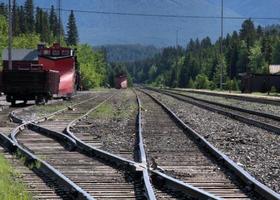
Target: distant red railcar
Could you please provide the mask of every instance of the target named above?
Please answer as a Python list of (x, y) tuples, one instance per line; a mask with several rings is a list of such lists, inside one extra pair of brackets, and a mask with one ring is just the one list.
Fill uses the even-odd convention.
[(13, 50), (13, 65), (12, 69), (8, 69), (7, 54), (7, 49), (3, 55), (3, 62), (4, 68), (1, 77), (1, 90), (6, 96), (8, 102), (15, 104), (17, 100), (23, 100), (25, 103), (29, 100), (34, 100), (38, 103), (44, 103), (54, 97), (70, 98), (76, 91), (77, 85), (79, 82), (77, 62), (74, 50), (70, 48), (66, 48), (62, 47), (58, 44), (54, 44), (53, 46), (48, 48), (43, 45), (38, 45), (38, 49), (36, 50), (17, 49)]
[(115, 88), (118, 89), (127, 89), (128, 85), (128, 80), (126, 75), (119, 75), (115, 77)]

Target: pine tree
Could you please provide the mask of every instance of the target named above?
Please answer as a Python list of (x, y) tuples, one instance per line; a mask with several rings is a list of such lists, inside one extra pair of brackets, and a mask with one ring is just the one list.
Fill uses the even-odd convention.
[(46, 42), (49, 43), (51, 38), (50, 31), (49, 20), (48, 13), (42, 10), (41, 8), (37, 7), (36, 9), (35, 26), (36, 33), (38, 33), (42, 42)]
[(72, 9), (68, 20), (67, 29), (67, 39), (66, 41), (68, 45), (77, 45), (78, 41), (79, 41), (78, 32), (76, 24), (76, 21), (73, 10)]
[(240, 38), (245, 41), (245, 42), (247, 46), (248, 50), (253, 46), (256, 39), (257, 34), (256, 33), (255, 27), (253, 21), (250, 19), (243, 21), (242, 27), (240, 31)]
[(44, 12), (43, 10), (42, 14), (41, 23), (42, 28), (41, 37), (41, 41), (45, 42), (50, 43), (51, 38), (49, 20), (48, 12)]
[(42, 8), (41, 10), (38, 6), (36, 9), (35, 22), (35, 29), (36, 33), (40, 34), (42, 30), (42, 25), (41, 23), (42, 19), (41, 21), (42, 15)]
[(24, 8), (25, 7), (21, 6), (18, 8), (19, 24), (19, 33), (26, 33), (26, 24), (25, 13)]
[(17, 36), (17, 34), (18, 36), (20, 32), (19, 27), (19, 17), (18, 13), (19, 15), (18, 10), (19, 12), (17, 5), (16, 0), (13, 0), (13, 6), (12, 10), (13, 16), (13, 28), (12, 26), (13, 35)]
[(33, 0), (26, 0), (25, 4), (24, 5), (25, 14), (26, 24), (26, 29), (27, 33), (32, 33), (34, 30), (34, 7)]
[(57, 16), (53, 5), (52, 4), (49, 16), (49, 22), (51, 34), (52, 34), (54, 38), (57, 38), (58, 37), (59, 27), (58, 17)]
[(8, 17), (8, 9), (6, 4), (4, 3), (0, 3), (0, 15), (2, 15), (6, 17)]

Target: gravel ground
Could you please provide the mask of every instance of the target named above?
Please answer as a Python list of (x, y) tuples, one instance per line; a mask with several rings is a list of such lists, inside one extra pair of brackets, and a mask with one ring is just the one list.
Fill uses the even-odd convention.
[(152, 92), (152, 94), (159, 98), (164, 103), (173, 110), (187, 124), (207, 139), (211, 143), (220, 150), (227, 155), (260, 181), (279, 193), (280, 191), (280, 136), (273, 134), (261, 129), (251, 126), (245, 124), (216, 113), (205, 110), (164, 95)]
[(16, 114), (19, 117), (26, 120), (32, 120), (40, 118), (44, 116), (52, 113), (56, 111), (64, 108), (78, 102), (94, 96), (97, 93), (88, 93), (80, 95), (74, 97), (69, 101), (53, 100), (57, 102), (52, 102), (52, 100), (49, 104), (36, 106), (29, 107)]
[(230, 98), (220, 97), (213, 96), (201, 94), (191, 93), (182, 92), (182, 94), (186, 94), (186, 95), (198, 98), (215, 102), (233, 106), (251, 110), (272, 114), (280, 116), (280, 106), (252, 102), (244, 101), (239, 100)]
[[(93, 141), (94, 140), (98, 139), (101, 143), (101, 149), (108, 151), (115, 154), (122, 154), (122, 156), (132, 160), (134, 160), (134, 151), (136, 135), (136, 126), (137, 108), (138, 108), (135, 94), (130, 90), (124, 90), (119, 94), (115, 96), (101, 108), (89, 115), (89, 117), (76, 125), (79, 127), (73, 127), (72, 130), (78, 137), (78, 133), (91, 133)], [(91, 125), (91, 126), (80, 127), (86, 124)]]

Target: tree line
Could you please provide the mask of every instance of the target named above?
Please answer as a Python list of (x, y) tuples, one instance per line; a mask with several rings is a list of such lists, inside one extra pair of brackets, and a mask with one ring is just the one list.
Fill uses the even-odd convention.
[[(208, 37), (202, 39), (190, 40), (186, 47), (168, 47), (163, 49), (161, 53), (157, 54), (153, 58), (126, 64), (129, 72), (132, 76), (134, 81), (140, 83), (147, 83), (160, 86), (161, 85), (172, 87), (180, 87), (201, 88), (214, 89), (219, 88), (221, 72), (223, 76), (224, 89), (232, 88), (238, 90), (240, 75), (246, 73), (268, 73), (269, 64), (280, 64), (280, 29), (278, 25), (269, 26), (267, 27), (255, 26), (251, 19), (248, 19), (243, 22), (239, 32), (235, 31), (231, 34), (227, 34), (225, 38), (212, 42), (210, 38)], [(221, 42), (223, 49), (223, 53), (221, 53)]]
[[(66, 35), (65, 34), (63, 24), (57, 15), (56, 10), (52, 4), (50, 10), (46, 10), (37, 6), (35, 9), (34, 5), (33, 0), (26, 0), (23, 5), (18, 5), (16, 0), (13, 0), (13, 5), (12, 9), (13, 17), (13, 25), (12, 30), (15, 37), (30, 34), (39, 34), (41, 42), (45, 42), (49, 44), (59, 40), (59, 37), (63, 38), (63, 42), (65, 41), (69, 45), (77, 45), (79, 41), (78, 30), (76, 25), (76, 21), (73, 10), (71, 12), (68, 19)], [(0, 3), (0, 14), (8, 18), (8, 5), (4, 3)]]

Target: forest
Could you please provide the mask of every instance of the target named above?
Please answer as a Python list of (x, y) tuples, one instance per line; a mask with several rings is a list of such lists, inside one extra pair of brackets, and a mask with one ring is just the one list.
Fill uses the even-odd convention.
[(160, 52), (160, 49), (155, 47), (155, 46), (150, 45), (144, 46), (146, 45), (134, 44), (125, 44), (119, 45), (121, 44), (118, 44), (114, 45), (106, 45), (93, 48), (97, 50), (102, 50), (106, 52), (108, 62), (130, 62), (142, 60), (153, 57), (156, 54)]
[[(215, 89), (219, 88), (221, 71), (223, 74), (223, 88), (228, 89), (239, 90), (240, 76), (245, 73), (268, 73), (269, 64), (280, 64), (280, 27), (276, 25), (266, 27), (256, 26), (250, 18), (243, 22), (240, 30), (226, 35), (226, 37), (213, 43), (210, 38), (190, 40), (186, 47), (177, 46), (164, 48), (161, 53), (157, 54), (152, 58), (141, 61), (126, 63), (126, 67), (136, 83), (141, 83), (152, 84), (157, 86), (180, 87), (185, 87), (202, 89)], [(221, 54), (221, 41), (223, 50)]]

